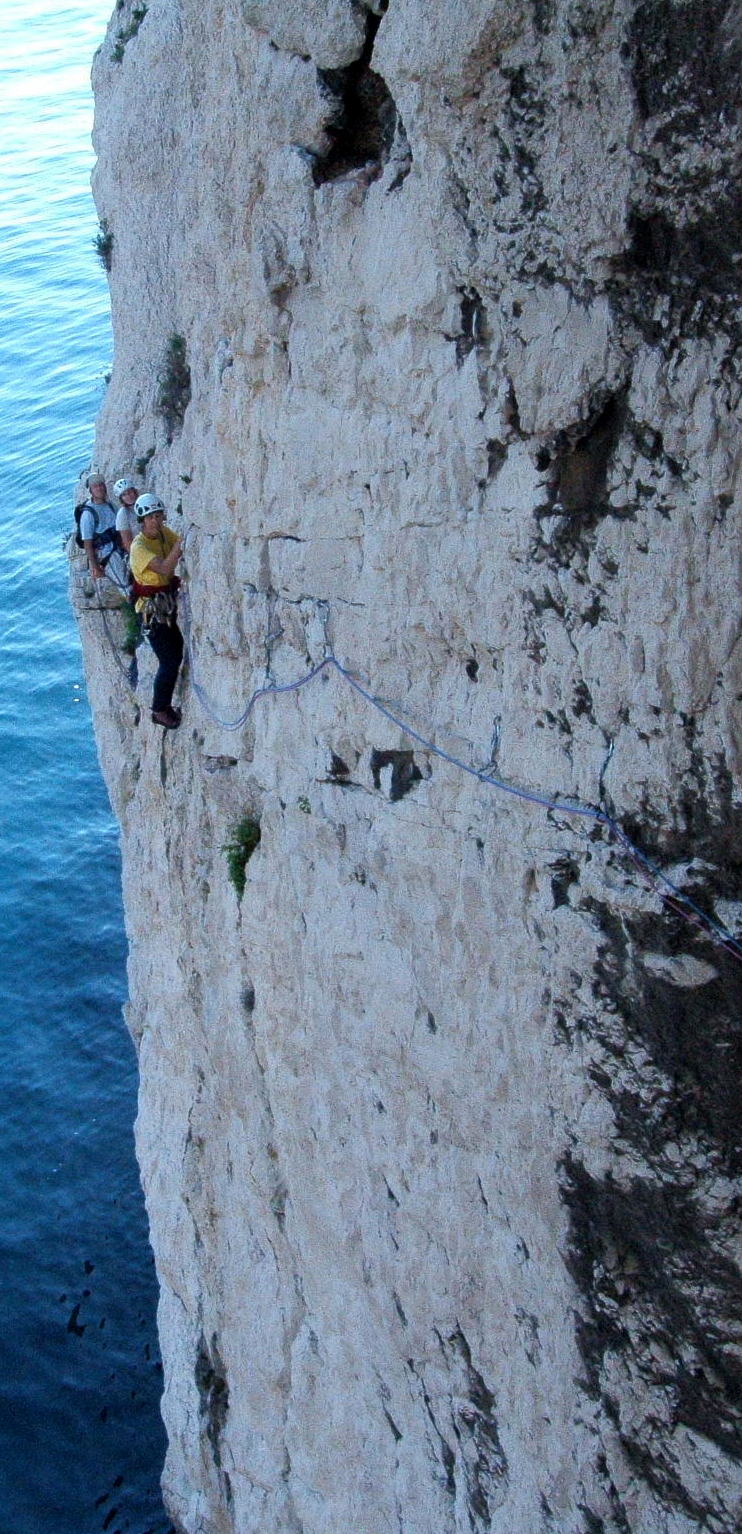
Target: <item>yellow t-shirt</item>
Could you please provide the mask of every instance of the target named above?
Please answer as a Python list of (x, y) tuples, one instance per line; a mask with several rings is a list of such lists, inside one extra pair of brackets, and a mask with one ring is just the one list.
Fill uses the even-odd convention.
[[(154, 559), (162, 560), (168, 555), (177, 540), (177, 536), (170, 528), (163, 524), (157, 534), (150, 539), (140, 532), (133, 540), (129, 554), (131, 572), (138, 585), (152, 587), (154, 591), (168, 586), (169, 580), (152, 570), (150, 562)], [(135, 605), (138, 612), (146, 599), (140, 597)]]

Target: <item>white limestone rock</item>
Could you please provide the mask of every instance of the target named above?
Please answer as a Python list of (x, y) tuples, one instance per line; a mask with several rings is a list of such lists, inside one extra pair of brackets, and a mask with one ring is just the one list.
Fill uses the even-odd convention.
[[(137, 1141), (161, 1290), (167, 1507), (184, 1534), (484, 1533), (669, 1534), (734, 1527), (738, 1516), (738, 948), (713, 939), (702, 912), (740, 939), (739, 516), (733, 149), (728, 103), (739, 55), (735, 8), (552, 0), (391, 0), (389, 7), (155, 0), (117, 63), (118, 10), (95, 65), (98, 208), (113, 232), (114, 371), (99, 420), (96, 460), (106, 472), (138, 469), (184, 530), (191, 657), (181, 680), (182, 729), (163, 735), (148, 718), (153, 658), (142, 648), (136, 692), (94, 613), (78, 603), (100, 758), (122, 831), (132, 1029), (142, 1072)], [(245, 818), (261, 825), (239, 898), (223, 850)], [(173, 335), (184, 339), (191, 391), (163, 414), (161, 395)], [(695, 901), (684, 916), (654, 867)]]

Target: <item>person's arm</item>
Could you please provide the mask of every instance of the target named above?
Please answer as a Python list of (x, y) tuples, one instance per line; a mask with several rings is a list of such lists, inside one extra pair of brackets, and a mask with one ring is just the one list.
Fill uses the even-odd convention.
[(181, 538), (177, 538), (168, 555), (163, 558), (155, 557), (148, 561), (146, 568), (153, 570), (157, 575), (170, 580), (174, 573), (177, 564), (182, 552), (182, 542)]
[(128, 513), (128, 509), (121, 507), (117, 513), (115, 526), (122, 547), (125, 553), (128, 554), (132, 544), (134, 536), (131, 530)]
[(105, 575), (105, 571), (98, 561), (96, 550), (92, 539), (84, 539), (84, 548), (87, 555), (90, 571), (93, 579), (103, 579)]

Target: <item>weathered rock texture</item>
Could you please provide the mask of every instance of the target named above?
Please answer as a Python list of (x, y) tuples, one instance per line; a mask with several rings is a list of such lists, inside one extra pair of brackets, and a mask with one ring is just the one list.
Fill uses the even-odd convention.
[[(734, 724), (741, 687), (736, 339), (740, 206), (734, 120), (742, 20), (735, 0), (269, 0), (153, 0), (142, 20), (121, 0), (95, 65), (98, 208), (113, 234), (114, 372), (99, 424), (97, 460), (108, 472), (139, 469), (185, 524), (197, 674), (219, 716), (236, 717), (257, 685), (295, 680), (332, 650), (427, 741), (530, 790), (604, 800), (630, 835), (704, 909), (742, 935), (740, 759)], [(667, 904), (603, 826), (500, 793), (432, 754), (328, 670), (300, 691), (260, 700), (243, 729), (230, 733), (205, 712), (185, 674), (182, 730), (165, 736), (149, 722), (147, 667), (133, 701), (93, 611), (80, 613), (103, 769), (122, 826), (133, 1033), (140, 1047), (139, 1151), (161, 1287), (167, 1506), (187, 1534), (484, 1534), (681, 1534), (739, 1528), (742, 1289), (739, 1271), (740, 958)], [(243, 816), (261, 823), (240, 902), (222, 849)], [(182, 336), (180, 381), (165, 375)]]

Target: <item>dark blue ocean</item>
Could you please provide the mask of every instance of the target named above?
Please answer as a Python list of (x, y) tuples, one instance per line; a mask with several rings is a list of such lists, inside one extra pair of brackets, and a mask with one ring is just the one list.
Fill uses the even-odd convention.
[(98, 769), (76, 632), (67, 601), (63, 533), (70, 526), (73, 483), (92, 453), (93, 423), (111, 356), (107, 286), (91, 245), (98, 227), (88, 187), (92, 161), (89, 68), (107, 21), (111, 0), (4, 0), (0, 11), (0, 598), (2, 617), (0, 711), (0, 972), (3, 992), (0, 1019), (0, 1261), (2, 1312), (0, 1331), (0, 1534), (163, 1534), (168, 1527), (158, 1491), (165, 1442), (157, 1408), (162, 1384), (155, 1329), (156, 1288), (133, 1149), (136, 1085), (135, 1057), (120, 1014), (126, 986), (117, 834)]

